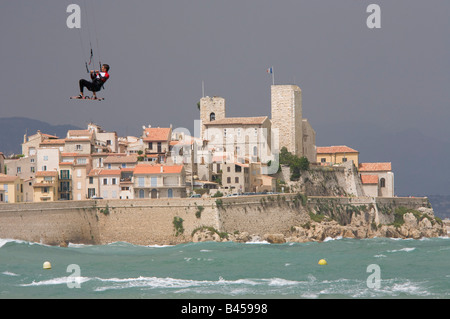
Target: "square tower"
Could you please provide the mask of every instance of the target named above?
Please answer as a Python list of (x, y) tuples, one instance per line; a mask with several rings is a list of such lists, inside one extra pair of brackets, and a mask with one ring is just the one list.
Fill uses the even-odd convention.
[(225, 119), (225, 98), (215, 96), (211, 97), (207, 96), (200, 99), (200, 110), (201, 132), (201, 139), (204, 136), (205, 124), (216, 120)]
[(271, 115), (272, 129), (278, 129), (279, 143), (278, 142), (279, 148), (286, 147), (288, 151), (297, 156), (303, 156), (303, 141), (302, 118), (302, 100), (301, 89), (296, 85), (271, 85)]

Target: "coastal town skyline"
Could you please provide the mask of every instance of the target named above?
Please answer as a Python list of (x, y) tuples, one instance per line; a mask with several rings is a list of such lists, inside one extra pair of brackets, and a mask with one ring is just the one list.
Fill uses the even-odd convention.
[[(142, 4), (133, 1), (112, 6), (102, 1), (81, 3), (81, 29), (69, 29), (66, 24), (68, 3), (39, 4), (25, 1), (1, 4), (2, 23), (14, 32), (2, 33), (2, 43), (8, 43), (8, 49), (1, 52), (0, 66), (7, 76), (1, 79), (2, 104), (0, 118), (23, 116), (54, 124), (70, 124), (83, 128), (89, 122), (98, 123), (108, 130), (116, 130), (120, 136), (137, 134), (142, 125), (153, 125), (183, 127), (193, 131), (194, 119), (198, 118), (196, 104), (202, 96), (202, 82), (205, 95), (226, 97), (230, 116), (269, 115), (271, 77), (265, 71), (272, 66), (276, 84), (296, 84), (303, 90), (304, 117), (317, 129), (317, 146), (345, 144), (360, 151), (367, 160), (388, 161), (392, 159), (402, 194), (447, 194), (450, 189), (447, 174), (436, 174), (432, 164), (436, 159), (445, 158), (450, 132), (445, 120), (450, 117), (448, 106), (448, 53), (450, 45), (445, 34), (449, 22), (445, 15), (450, 4), (442, 3), (430, 7), (419, 1), (376, 1), (381, 9), (381, 29), (369, 29), (366, 24), (368, 3), (356, 4), (350, 1), (297, 2), (285, 1), (274, 4), (269, 1), (216, 3), (203, 1)], [(107, 100), (98, 103), (71, 101), (67, 98), (78, 93), (77, 80), (87, 77), (84, 63), (89, 57), (89, 39), (93, 47), (95, 62), (109, 63), (111, 78), (99, 94)], [(419, 164), (423, 167), (417, 174), (412, 172)], [(405, 151), (410, 161), (402, 161)], [(422, 148), (416, 145), (426, 145), (426, 157)]]

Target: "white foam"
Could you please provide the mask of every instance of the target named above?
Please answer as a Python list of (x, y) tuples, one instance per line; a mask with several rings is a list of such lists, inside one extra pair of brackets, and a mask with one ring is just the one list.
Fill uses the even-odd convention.
[(387, 252), (393, 253), (396, 252), (409, 252), (415, 250), (415, 247), (410, 247), (412, 248), (404, 248), (396, 250), (388, 250)]
[(21, 284), (20, 286), (24, 287), (37, 286), (56, 285), (72, 283), (75, 282), (80, 284), (88, 281), (92, 279), (88, 277), (58, 277), (60, 278), (55, 278), (47, 280), (39, 281), (38, 282), (34, 281), (32, 283), (26, 284)]
[(6, 271), (2, 273), (3, 275), (12, 276), (18, 276), (20, 275), (7, 271)]

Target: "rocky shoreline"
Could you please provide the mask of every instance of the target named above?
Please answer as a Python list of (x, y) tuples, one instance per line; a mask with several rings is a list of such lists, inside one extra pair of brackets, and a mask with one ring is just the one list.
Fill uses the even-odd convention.
[(293, 226), (287, 233), (250, 234), (247, 232), (235, 233), (231, 234), (227, 233), (221, 233), (210, 227), (201, 228), (194, 232), (192, 239), (193, 242), (211, 241), (224, 242), (228, 241), (239, 242), (253, 242), (264, 241), (274, 244), (280, 244), (290, 242), (297, 242), (301, 243), (315, 241), (321, 242), (327, 239), (352, 238), (361, 239), (378, 237), (408, 239), (408, 238), (415, 239), (448, 236), (447, 220), (444, 224), (440, 219), (434, 217), (433, 210), (429, 208), (422, 207), (417, 210), (406, 212), (401, 215), (402, 219), (396, 223), (386, 225), (376, 224), (363, 216), (353, 216), (350, 224), (346, 225), (340, 225), (337, 221), (328, 219), (317, 221), (311, 220), (303, 225)]

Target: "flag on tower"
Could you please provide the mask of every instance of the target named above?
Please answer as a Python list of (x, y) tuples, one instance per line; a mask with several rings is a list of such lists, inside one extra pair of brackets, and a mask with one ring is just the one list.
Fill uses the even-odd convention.
[(272, 83), (274, 86), (274, 78), (273, 67), (271, 67), (266, 70), (267, 73), (272, 75)]

